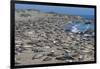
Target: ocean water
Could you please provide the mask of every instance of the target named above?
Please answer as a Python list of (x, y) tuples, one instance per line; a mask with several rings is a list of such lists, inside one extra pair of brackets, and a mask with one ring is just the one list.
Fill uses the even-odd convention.
[(70, 23), (72, 24), (68, 24), (64, 26), (64, 30), (67, 32), (68, 31), (74, 32), (75, 33), (80, 32), (93, 31), (94, 31), (94, 27), (95, 27), (93, 23), (88, 24), (82, 23)]
[[(81, 32), (84, 32), (88, 30), (92, 31), (90, 30), (94, 31), (94, 24), (77, 24), (73, 26), (72, 25), (72, 30), (75, 30), (74, 29)], [(73, 31), (73, 32), (74, 32), (75, 31)]]
[(94, 20), (95, 16), (94, 18), (94, 15), (81, 15), (79, 16), (85, 19)]
[(90, 19), (90, 18), (94, 18), (94, 8), (87, 8), (75, 7), (71, 7), (65, 6), (67, 7), (63, 6), (51, 6), (43, 5), (39, 5), (31, 4), (33, 5), (25, 4), (16, 4), (15, 7), (17, 9), (24, 9), (22, 10), (28, 9), (39, 10), (37, 11), (48, 13), (53, 12), (54, 13), (66, 15), (70, 15), (79, 16)]

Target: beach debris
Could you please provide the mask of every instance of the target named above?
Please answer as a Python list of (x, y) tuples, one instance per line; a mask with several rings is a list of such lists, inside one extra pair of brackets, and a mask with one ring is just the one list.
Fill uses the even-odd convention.
[(70, 59), (64, 61), (68, 62), (73, 62), (73, 60), (68, 60)]
[(56, 55), (54, 50), (51, 51), (51, 52), (46, 55), (48, 56), (55, 57)]
[(44, 61), (49, 61), (53, 59), (51, 57), (47, 57), (42, 60)]
[(22, 47), (27, 48), (32, 48), (34, 46), (31, 45), (27, 45), (27, 44)]
[(23, 45), (22, 41), (15, 41), (16, 48), (17, 47), (19, 47)]
[(64, 52), (61, 56), (57, 56), (56, 59), (59, 60), (66, 60), (71, 59), (69, 60), (73, 60), (75, 59), (71, 56), (69, 54), (66, 50), (65, 53)]
[(32, 47), (32, 51), (36, 53), (40, 52), (44, 52), (44, 50), (33, 48)]
[(19, 52), (20, 53), (21, 53), (25, 50), (27, 50), (23, 47), (15, 47), (15, 51)]
[(41, 54), (35, 54), (32, 58), (32, 60), (37, 59), (39, 59), (43, 57), (45, 55)]
[(68, 59), (72, 60), (75, 59), (73, 57), (69, 56), (62, 55), (64, 56), (59, 56), (55, 58), (58, 60), (70, 60)]
[(44, 48), (48, 48), (47, 49), (52, 47), (48, 46), (44, 46)]
[(63, 50), (65, 48), (62, 48), (58, 47), (57, 50)]

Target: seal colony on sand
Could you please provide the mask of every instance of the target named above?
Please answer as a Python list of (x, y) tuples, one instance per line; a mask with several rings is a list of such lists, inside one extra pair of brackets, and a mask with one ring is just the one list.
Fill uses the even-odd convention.
[[(72, 28), (73, 30), (73, 28), (69, 26), (70, 25), (69, 21), (73, 21), (76, 22), (78, 20), (81, 24), (81, 22), (84, 23), (87, 21), (86, 19), (82, 19), (82, 17), (78, 16), (70, 16), (52, 13), (44, 13), (39, 11), (33, 10), (24, 10), (16, 9), (15, 12), (15, 54), (15, 61), (16, 66), (21, 65), (29, 65), (42, 64), (59, 63), (76, 62), (93, 61), (94, 61), (94, 36), (89, 36), (89, 34), (87, 34), (91, 31), (89, 30), (86, 32), (81, 34), (73, 32), (74, 31), (69, 30), (69, 32), (66, 28)], [(73, 26), (75, 32), (75, 28), (79, 30), (76, 26), (72, 24)], [(94, 33), (93, 29), (91, 32), (92, 33)], [(66, 25), (67, 27), (65, 28), (63, 27)], [(94, 20), (87, 20), (89, 21), (93, 21)]]

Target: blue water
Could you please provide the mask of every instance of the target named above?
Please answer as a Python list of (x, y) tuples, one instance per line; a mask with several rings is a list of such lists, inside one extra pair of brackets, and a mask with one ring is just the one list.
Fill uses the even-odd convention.
[(70, 24), (65, 24), (64, 26), (64, 30), (67, 31), (71, 31), (72, 27), (78, 23), (68, 23)]
[(92, 19), (93, 20), (95, 18), (94, 15), (80, 15), (82, 18), (91, 20)]
[(88, 30), (94, 30), (94, 24), (75, 24), (77, 25), (73, 25), (79, 30), (81, 31), (79, 32), (84, 32)]
[(17, 9), (33, 9), (38, 10), (42, 12), (52, 12), (60, 14), (69, 15), (76, 15), (81, 16), (85, 18), (91, 18), (91, 15), (93, 19), (94, 17), (94, 8), (87, 8), (75, 7), (71, 7), (57, 6), (50, 6), (44, 5), (40, 5), (30, 4), (32, 5), (28, 4), (16, 4), (15, 7)]
[(72, 24), (68, 24), (64, 26), (64, 30), (67, 31), (71, 31), (75, 29), (75, 31), (86, 32), (84, 31), (90, 30), (94, 31), (94, 24), (92, 23), (88, 24), (82, 23), (70, 23)]

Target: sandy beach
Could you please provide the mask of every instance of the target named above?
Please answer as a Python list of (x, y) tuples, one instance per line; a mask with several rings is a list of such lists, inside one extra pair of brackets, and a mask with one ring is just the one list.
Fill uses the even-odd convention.
[(15, 61), (16, 66), (21, 65), (29, 65), (42, 64), (59, 63), (76, 62), (93, 61), (94, 61), (94, 37), (86, 37), (83, 33), (82, 35), (80, 34), (73, 33), (69, 31), (68, 32), (64, 30), (64, 25), (65, 25), (70, 21), (78, 21), (83, 22), (86, 20), (81, 18), (83, 17), (77, 16), (65, 15), (53, 13), (47, 13), (41, 12), (37, 10), (21, 10), (16, 9), (15, 12)]

